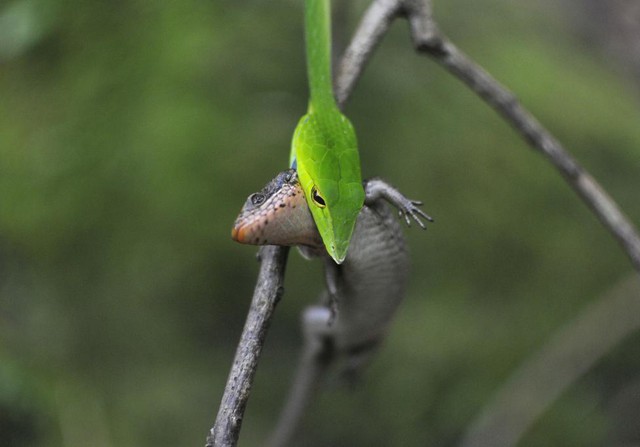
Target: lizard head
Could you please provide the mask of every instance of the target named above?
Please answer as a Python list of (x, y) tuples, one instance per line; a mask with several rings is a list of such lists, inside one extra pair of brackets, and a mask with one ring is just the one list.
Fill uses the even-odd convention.
[(260, 191), (249, 196), (236, 220), (232, 230), (232, 239), (240, 243), (256, 245), (301, 245), (313, 247), (322, 247), (322, 242), (306, 202), (296, 171), (291, 169), (280, 173)]

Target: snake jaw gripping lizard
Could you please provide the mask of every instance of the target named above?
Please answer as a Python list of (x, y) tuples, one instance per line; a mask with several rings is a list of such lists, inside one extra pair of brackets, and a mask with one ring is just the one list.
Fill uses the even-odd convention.
[[(348, 371), (357, 372), (365, 364), (384, 335), (404, 294), (409, 271), (408, 255), (400, 224), (389, 204), (395, 207), (408, 224), (412, 219), (425, 229), (422, 219), (433, 220), (419, 208), (420, 202), (410, 200), (380, 178), (363, 181), (364, 203), (357, 216), (349, 250), (343, 263), (325, 262), (327, 270), (327, 290), (324, 295), (324, 305), (309, 307), (303, 316), (306, 335), (317, 341), (329, 341), (337, 353), (346, 355)], [(260, 191), (249, 196), (233, 227), (232, 238), (240, 243), (256, 245), (277, 245), (298, 246), (306, 257), (320, 257), (330, 261), (308, 206), (296, 171), (291, 169), (280, 173)]]

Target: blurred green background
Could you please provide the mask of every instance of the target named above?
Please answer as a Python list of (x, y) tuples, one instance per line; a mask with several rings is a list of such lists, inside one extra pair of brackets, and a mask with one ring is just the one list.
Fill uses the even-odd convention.
[[(292, 130), (307, 106), (300, 1), (161, 1), (11, 0), (0, 3), (0, 444), (8, 447), (200, 446), (213, 422), (258, 271), (254, 248), (232, 243), (229, 229), (246, 197), (286, 166)], [(483, 103), (435, 64), (412, 53), (405, 22), (398, 21), (368, 67), (346, 110), (358, 132), (364, 176), (382, 176), (411, 197), (422, 199), (437, 222), (426, 232), (407, 230), (413, 265), (412, 286), (387, 342), (359, 387), (350, 392), (335, 379), (306, 416), (304, 446), (455, 446), (467, 426), (511, 373), (563, 326), (633, 271), (625, 255), (559, 176)], [(636, 224), (640, 220), (640, 117), (637, 87), (619, 64), (576, 29), (569, 13), (553, 2), (437, 0), (436, 17), (453, 40), (512, 90), (603, 184)], [(601, 445), (616, 436), (610, 400), (640, 377), (640, 335), (634, 335), (619, 346), (563, 395), (525, 436), (522, 446)], [(271, 329), (243, 426), (241, 445), (260, 446), (270, 430), (288, 385), (300, 345), (299, 313), (322, 288), (321, 263), (308, 263), (292, 252), (287, 272), (286, 291)], [(341, 35), (349, 35), (368, 2), (342, 3)]]

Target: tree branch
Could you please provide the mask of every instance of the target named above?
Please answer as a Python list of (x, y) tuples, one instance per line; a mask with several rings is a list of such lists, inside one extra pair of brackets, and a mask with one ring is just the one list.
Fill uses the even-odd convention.
[(277, 303), (283, 294), (283, 285), (286, 262), (289, 251), (289, 247), (264, 246), (260, 251), (261, 266), (251, 305), (222, 398), (221, 403), (215, 423), (206, 439), (206, 447), (231, 447), (236, 445), (241, 427), (244, 413), (268, 328)]
[(419, 53), (428, 55), (465, 84), (498, 112), (507, 122), (513, 126), (530, 145), (534, 149), (541, 153), (561, 174), (607, 229), (618, 241), (636, 269), (640, 273), (640, 238), (637, 231), (615, 202), (598, 183), (530, 113), (519, 103), (515, 96), (463, 53), (438, 30), (432, 19), (430, 0), (403, 0), (403, 9), (409, 20), (414, 47)]

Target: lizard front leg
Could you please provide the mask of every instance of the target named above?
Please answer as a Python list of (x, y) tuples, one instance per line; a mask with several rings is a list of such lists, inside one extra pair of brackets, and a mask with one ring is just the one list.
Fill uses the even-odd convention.
[(411, 200), (406, 197), (398, 190), (380, 178), (373, 178), (363, 182), (365, 191), (365, 205), (373, 205), (378, 201), (383, 199), (398, 209), (399, 215), (404, 218), (409, 227), (411, 224), (411, 218), (419, 224), (421, 228), (426, 229), (425, 223), (421, 221), (423, 218), (433, 223), (433, 218), (428, 215), (418, 207), (424, 204), (420, 201)]

